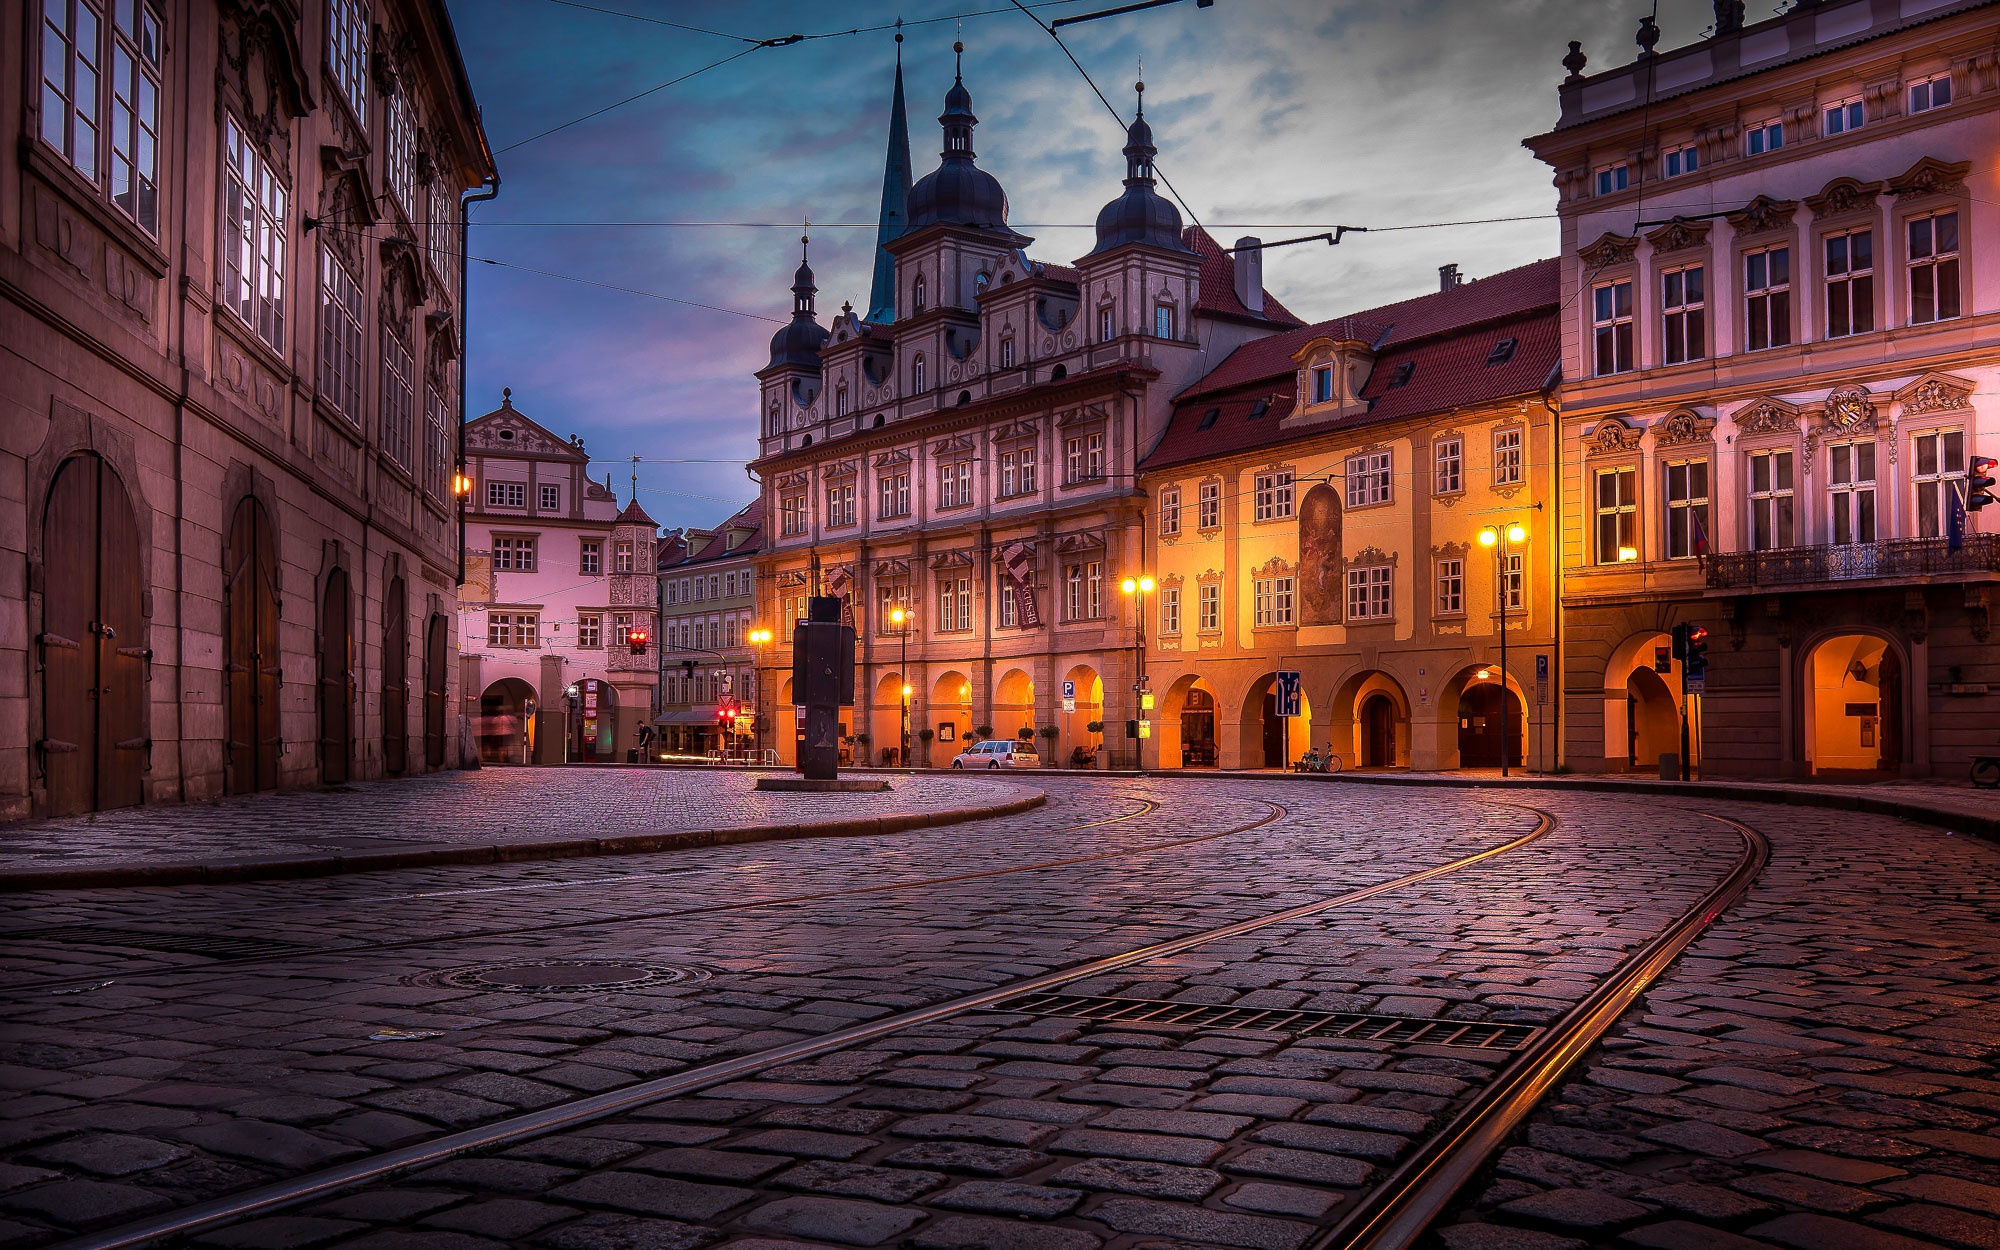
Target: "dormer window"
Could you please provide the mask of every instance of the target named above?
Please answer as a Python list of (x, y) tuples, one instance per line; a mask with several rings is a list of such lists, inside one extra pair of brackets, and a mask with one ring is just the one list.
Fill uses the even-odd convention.
[(1176, 319), (1174, 307), (1168, 304), (1158, 304), (1155, 310), (1155, 337), (1168, 340), (1176, 338)]
[(1220, 407), (1212, 407), (1205, 411), (1197, 426), (1198, 431), (1204, 431), (1213, 427), (1220, 415)]
[(1517, 338), (1509, 337), (1497, 341), (1489, 352), (1486, 364), (1490, 366), (1505, 363), (1511, 359), (1514, 354), (1517, 343)]
[(919, 274), (914, 278), (912, 297), (912, 313), (921, 313), (925, 310), (927, 293), (926, 282), (923, 274)]
[(1248, 418), (1253, 420), (1263, 417), (1269, 411), (1270, 403), (1269, 398), (1260, 398), (1253, 405), (1249, 411)]
[(1413, 376), (1416, 365), (1415, 361), (1406, 361), (1397, 365), (1393, 371), (1387, 389), (1396, 389), (1407, 385)]
[(1331, 366), (1315, 368), (1312, 372), (1312, 402), (1316, 404), (1331, 402), (1334, 395), (1334, 372)]

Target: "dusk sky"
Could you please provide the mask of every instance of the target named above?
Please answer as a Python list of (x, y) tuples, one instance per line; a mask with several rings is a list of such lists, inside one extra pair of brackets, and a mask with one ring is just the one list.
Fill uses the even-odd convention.
[[(810, 219), (822, 325), (848, 300), (866, 306), (895, 50), (890, 30), (875, 29), (762, 49), (542, 138), (529, 137), (752, 47), (750, 40), (905, 23), (904, 57), (915, 177), (937, 167), (941, 97), (951, 81), (952, 40), (963, 38), (978, 161), (1007, 188), (1014, 226), (1037, 240), (1031, 255), (1066, 264), (1090, 249), (1096, 210), (1120, 191), (1122, 130), (1046, 32), (1010, 4), (986, 0), (844, 3), (453, 0), (452, 14), (504, 180), (499, 200), (474, 208), (471, 255), (523, 268), (471, 265), (468, 414), (494, 409), (507, 385), (517, 407), (561, 436), (577, 433), (624, 499), (636, 454), (642, 503), (661, 525), (712, 525), (757, 495), (741, 466), (755, 451), (756, 383), (775, 326), (788, 316), (801, 221)], [(1558, 236), (1550, 174), (1518, 142), (1552, 125), (1567, 40), (1581, 39), (1593, 71), (1630, 61), (1645, 0), (1220, 0), (1204, 10), (1186, 2), (1063, 29), (1064, 42), (1126, 119), (1141, 59), (1161, 170), (1193, 215), (1226, 243), (1246, 232), (1272, 239), (1348, 224), (1374, 232), (1269, 253), (1266, 285), (1300, 316), (1319, 320), (1435, 289), (1437, 266), (1454, 262), (1473, 278), (1553, 254)], [(1707, 0), (1659, 0), (1663, 48), (1697, 39), (1713, 20)], [(1043, 20), (1110, 7), (1117, 0), (1033, 4)], [(1431, 229), (1387, 228), (1508, 216), (1532, 220)], [(1753, 0), (1747, 20), (1766, 18), (1777, 0)]]

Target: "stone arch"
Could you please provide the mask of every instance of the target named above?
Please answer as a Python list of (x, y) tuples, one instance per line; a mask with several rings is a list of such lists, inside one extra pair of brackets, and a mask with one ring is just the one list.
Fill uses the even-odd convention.
[(1407, 693), (1397, 678), (1383, 670), (1370, 668), (1351, 673), (1333, 693), (1327, 733), (1334, 749), (1347, 767), (1403, 767), (1410, 763), (1413, 710)]
[(1217, 712), (1218, 702), (1213, 688), (1200, 674), (1188, 673), (1174, 680), (1160, 700), (1155, 723), (1159, 768), (1214, 767), (1219, 761)]
[(1306, 751), (1312, 737), (1312, 709), (1309, 696), (1301, 691), (1300, 716), (1285, 718), (1276, 716), (1276, 674), (1273, 670), (1248, 683), (1240, 702), (1238, 756), (1234, 766), (1244, 768), (1287, 768)]
[(1005, 672), (995, 687), (991, 715), (995, 736), (1002, 739), (1017, 739), (1021, 728), (1035, 729), (1036, 697), (1034, 680), (1028, 672), (1018, 667)]
[(1607, 661), (1602, 684), (1603, 714), (1603, 747), (1606, 770), (1655, 771), (1661, 753), (1679, 754), (1680, 662), (1669, 658), (1669, 670), (1664, 674), (1655, 671), (1656, 648), (1671, 648), (1671, 635), (1663, 630), (1644, 630), (1620, 642)]
[(1910, 699), (1907, 657), (1899, 641), (1886, 632), (1862, 627), (1828, 628), (1799, 648), (1799, 726), (1801, 755), (1813, 775), (1900, 774), (1909, 756)]
[[(866, 728), (858, 731), (868, 734), (869, 742), (855, 744), (854, 759), (857, 764), (877, 762), (899, 766), (903, 763), (902, 738), (904, 727), (904, 687), (910, 684), (910, 717), (918, 715), (915, 703), (917, 691), (900, 670), (884, 671), (875, 684), (870, 715)], [(916, 726), (913, 722), (909, 727), (913, 741)]]
[(913, 744), (913, 750), (919, 758), (927, 757), (931, 767), (948, 767), (952, 758), (965, 748), (973, 725), (972, 686), (966, 675), (956, 670), (949, 670), (934, 680), (926, 709), (926, 719), (921, 727), (930, 729), (936, 734), (927, 753), (920, 744)]
[(1523, 764), (1528, 740), (1527, 699), (1519, 682), (1494, 662), (1463, 665), (1439, 691), (1438, 710), (1446, 732), (1440, 734), (1438, 748), (1440, 767), (1499, 767), (1503, 751), (1512, 767)]
[(1103, 741), (1103, 730), (1091, 731), (1088, 725), (1101, 722), (1104, 714), (1104, 684), (1097, 670), (1089, 664), (1075, 664), (1065, 673), (1063, 681), (1075, 683), (1075, 709), (1074, 713), (1057, 712), (1056, 723), (1062, 731), (1060, 738), (1048, 748), (1052, 759), (1044, 762), (1067, 767), (1088, 758), (1093, 760)]
[(481, 695), (476, 737), (481, 764), (512, 765), (529, 763), (533, 760), (534, 716), (537, 700), (533, 687), (522, 678), (509, 676), (490, 683)]

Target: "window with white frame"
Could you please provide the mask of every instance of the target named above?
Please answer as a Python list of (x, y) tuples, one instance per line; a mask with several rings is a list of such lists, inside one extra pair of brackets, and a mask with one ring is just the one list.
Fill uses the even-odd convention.
[(396, 464), (407, 470), (412, 467), (415, 398), (413, 386), (414, 360), (411, 350), (397, 334), (393, 325), (384, 324), (381, 339), (382, 371), (381, 407), (379, 418), (379, 443), (382, 451)]
[(102, 20), (98, 8), (87, 0), (45, 0), (41, 5), (41, 138), (63, 156), (81, 174), (94, 184), (100, 182), (99, 156), (102, 110), (100, 91), (103, 78)]
[(1610, 564), (1638, 559), (1636, 469), (1628, 467), (1598, 470), (1595, 476), (1596, 564)]
[(1345, 506), (1351, 508), (1388, 502), (1391, 496), (1391, 452), (1379, 451), (1348, 457), (1345, 461)]
[(1294, 512), (1294, 477), (1292, 469), (1284, 469), (1256, 474), (1253, 480), (1253, 516), (1258, 522), (1290, 518)]
[(938, 629), (942, 631), (966, 631), (972, 629), (971, 604), (971, 582), (968, 576), (942, 576), (937, 581), (938, 605)]
[(115, 0), (109, 25), (93, 0), (42, 0), (41, 9), (40, 138), (149, 236), (158, 234), (158, 163), (163, 57), (161, 18), (145, 0)]
[(1938, 537), (1948, 533), (1950, 515), (1955, 503), (1962, 507), (1965, 472), (1965, 438), (1962, 428), (1924, 432), (1915, 436), (1912, 480), (1915, 498), (1917, 532), (1920, 537)]
[(537, 613), (488, 613), (488, 645), (492, 647), (530, 648), (539, 646), (539, 618)]
[(1162, 537), (1179, 535), (1181, 526), (1181, 494), (1180, 487), (1165, 487), (1160, 492), (1159, 515), (1159, 533)]
[(1493, 485), (1498, 486), (1519, 484), (1524, 480), (1523, 429), (1516, 427), (1495, 431), (1494, 438)]
[(1631, 281), (1619, 281), (1597, 285), (1593, 289), (1592, 321), (1596, 375), (1606, 376), (1631, 370), (1634, 366), (1634, 334)]
[(487, 482), (487, 507), (526, 508), (526, 483), (512, 482), (491, 481)]
[(943, 508), (966, 506), (972, 504), (972, 465), (970, 460), (940, 462), (938, 469), (939, 493), (938, 505)]
[(1068, 564), (1065, 571), (1065, 619), (1079, 621), (1097, 619), (1102, 615), (1102, 563), (1097, 560)]
[(1006, 628), (1015, 628), (1019, 623), (1019, 605), (1018, 592), (1013, 579), (1002, 577), (1000, 587), (999, 626)]
[(1667, 271), (1662, 274), (1663, 362), (1670, 365), (1701, 359), (1705, 356), (1705, 295), (1703, 266), (1695, 265)]
[(1160, 589), (1160, 615), (1159, 630), (1162, 635), (1172, 636), (1181, 634), (1181, 588), (1177, 586), (1167, 586)]
[(1037, 492), (1038, 464), (1037, 449), (1031, 444), (1025, 444), (1003, 453), (1001, 457), (1002, 493), (1010, 498)]
[(362, 298), (359, 286), (330, 248), (323, 245), (320, 254), (321, 299), (320, 303), (319, 382), (320, 395), (350, 421), (359, 424), (362, 416)]
[(1155, 319), (1154, 334), (1157, 338), (1170, 340), (1176, 338), (1176, 311), (1173, 306), (1166, 304), (1158, 304), (1155, 308)]
[(1463, 492), (1463, 442), (1461, 438), (1438, 439), (1434, 444), (1434, 493), (1442, 495)]
[(1596, 172), (1597, 195), (1607, 195), (1626, 190), (1629, 186), (1630, 174), (1629, 165), (1622, 163), (1599, 168)]
[(1333, 369), (1329, 366), (1322, 366), (1312, 369), (1312, 402), (1316, 404), (1330, 402), (1333, 397)]
[(845, 417), (849, 411), (849, 393), (846, 383), (842, 382), (836, 388), (835, 417)]
[(1830, 508), (1830, 539), (1835, 546), (1874, 542), (1877, 538), (1876, 486), (1876, 444), (1871, 440), (1863, 440), (1828, 445), (1828, 493)]
[(450, 481), (449, 468), (453, 451), (451, 436), (453, 423), (450, 405), (445, 392), (440, 386), (426, 383), (424, 389), (426, 451), (425, 488), (434, 498), (445, 499), (449, 493)]
[(1823, 131), (1825, 136), (1831, 137), (1857, 130), (1863, 126), (1865, 118), (1863, 103), (1859, 96), (1827, 105), (1823, 110)]
[(1294, 578), (1290, 576), (1253, 578), (1253, 620), (1256, 628), (1270, 628), (1290, 626), (1294, 623)]
[(328, 0), (328, 64), (337, 87), (359, 121), (365, 126), (367, 121), (368, 77), (367, 73), (369, 17), (366, 4), (361, 0)]
[(1393, 610), (1393, 569), (1386, 564), (1349, 569), (1346, 576), (1347, 594), (1347, 615), (1350, 620), (1373, 620), (1390, 618)]
[(1436, 599), (1435, 614), (1441, 616), (1463, 615), (1464, 611), (1464, 559), (1459, 556), (1437, 559), (1435, 577)]
[(579, 613), (577, 624), (577, 647), (585, 649), (598, 649), (602, 647), (602, 621), (601, 614), (593, 613)]
[(1066, 438), (1064, 445), (1064, 484), (1074, 484), (1087, 480), (1088, 475), (1084, 436), (1079, 435)]
[(1780, 150), (1784, 144), (1784, 126), (1782, 120), (1766, 120), (1748, 127), (1745, 133), (1745, 153), (1750, 156), (1757, 156)]
[(1910, 322), (1920, 324), (1955, 318), (1961, 314), (1959, 270), (1959, 232), (1957, 211), (1946, 211), (1913, 218), (1907, 222), (1909, 273)]
[(1219, 482), (1202, 482), (1198, 488), (1198, 524), (1200, 529), (1206, 530), (1220, 528), (1220, 502), (1221, 488)]
[(913, 394), (920, 394), (927, 389), (927, 374), (925, 357), (919, 353), (912, 359), (911, 380), (911, 390)]
[(850, 480), (826, 486), (827, 509), (824, 523), (829, 527), (842, 527), (857, 524), (856, 484)]
[(1110, 341), (1115, 335), (1116, 323), (1115, 312), (1112, 306), (1106, 305), (1099, 309), (1098, 331), (1099, 342)]
[(689, 600), (685, 590), (683, 596), (683, 602), (706, 602), (706, 579), (701, 577), (692, 578), (692, 600)]
[(1669, 559), (1687, 559), (1705, 554), (1710, 517), (1709, 460), (1669, 461), (1665, 467), (1665, 489), (1667, 513), (1666, 554)]
[(416, 219), (420, 210), (416, 194), (415, 149), (415, 121), (406, 93), (400, 91), (388, 97), (385, 119), (385, 154), (386, 182), (396, 202), (410, 219)]
[(1204, 633), (1220, 632), (1220, 585), (1216, 583), (1203, 583), (1198, 588), (1198, 630)]
[(1001, 339), (999, 345), (1000, 368), (1009, 369), (1014, 368), (1016, 363), (1015, 350), (1015, 341), (1013, 337), (1009, 336)]
[[(579, 546), (579, 572), (584, 575), (595, 576), (602, 574), (602, 539), (581, 539)], [(676, 584), (670, 581), (668, 585), (670, 603), (676, 601), (673, 593)]]
[(1748, 500), (1748, 544), (1751, 550), (1772, 550), (1788, 548), (1795, 544), (1795, 492), (1792, 451), (1788, 450), (1752, 451), (1748, 457), (1747, 496)]
[(1873, 331), (1874, 327), (1873, 260), (1872, 229), (1857, 229), (1829, 235), (1824, 240), (1825, 262), (1825, 326), (1828, 339)]
[(537, 568), (537, 537), (530, 536), (495, 536), (493, 540), (493, 567), (497, 570), (508, 571), (535, 572)]
[(556, 512), (560, 510), (560, 486), (553, 484), (541, 484), (539, 488), (540, 510), (547, 512)]
[(1499, 610), (1510, 613), (1525, 610), (1525, 565), (1526, 553), (1518, 550), (1508, 550), (1500, 553), (1498, 561), (1499, 583), (1496, 589), (1496, 601)]
[(922, 313), (927, 307), (927, 287), (924, 275), (920, 273), (914, 276), (912, 288), (912, 313)]
[(629, 540), (619, 540), (614, 543), (614, 562), (613, 569), (615, 573), (623, 574), (635, 572), (633, 543)]
[(614, 636), (616, 644), (620, 646), (629, 646), (629, 636), (633, 628), (634, 616), (630, 613), (615, 613), (614, 618)]
[(1744, 347), (1747, 352), (1788, 345), (1792, 342), (1789, 246), (1775, 246), (1750, 251), (1743, 256), (1745, 310)]
[(1102, 479), (1106, 474), (1106, 435), (1102, 432), (1094, 432), (1084, 435), (1084, 468), (1086, 477), (1093, 480)]
[(232, 115), (225, 120), (223, 195), (224, 302), (266, 343), (281, 350), (284, 346), (284, 299), (288, 205), (288, 191)]
[(910, 514), (910, 472), (906, 470), (882, 473), (878, 478), (878, 519), (905, 517)]
[(1663, 157), (1663, 173), (1665, 177), (1672, 178), (1696, 172), (1700, 166), (1699, 150), (1693, 145), (1684, 145), (1668, 150)]
[(1910, 84), (1908, 92), (1909, 112), (1913, 114), (1945, 106), (1951, 102), (1953, 95), (1952, 76), (1946, 73), (1919, 80)]

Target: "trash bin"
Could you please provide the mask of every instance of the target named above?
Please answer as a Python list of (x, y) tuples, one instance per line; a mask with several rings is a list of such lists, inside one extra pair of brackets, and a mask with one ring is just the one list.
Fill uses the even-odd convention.
[(1682, 780), (1680, 764), (1680, 758), (1677, 752), (1661, 753), (1659, 757), (1659, 776), (1661, 780), (1670, 781), (1677, 781)]
[(639, 750), (636, 748), (628, 748), (626, 755), (626, 762), (629, 764), (636, 764), (640, 762), (639, 757)]

